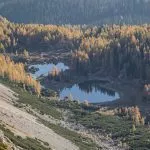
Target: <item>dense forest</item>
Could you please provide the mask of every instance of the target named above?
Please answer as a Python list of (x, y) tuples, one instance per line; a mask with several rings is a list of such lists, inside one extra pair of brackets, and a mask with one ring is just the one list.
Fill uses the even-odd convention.
[(109, 25), (92, 27), (86, 26), (67, 26), (45, 25), (34, 25), (30, 24), (26, 25), (22, 24), (16, 24), (12, 23), (1, 17), (0, 20), (0, 48), (1, 52), (9, 52), (18, 54), (24, 52), (24, 48), (31, 52), (36, 51), (47, 51), (59, 49), (66, 49), (71, 52), (72, 58), (72, 62), (73, 66), (76, 70), (85, 74), (95, 72), (100, 70), (105, 72), (110, 75), (117, 76), (121, 78), (131, 78), (150, 79), (150, 41), (150, 26), (145, 24), (146, 25), (136, 25), (132, 26), (128, 25)]
[(149, 23), (150, 21), (149, 15), (150, 13), (150, 1), (148, 0), (91, 0), (77, 0), (63, 0), (65, 1), (59, 0), (1, 0), (0, 3), (0, 14), (6, 17), (10, 20), (19, 23), (33, 23), (56, 24), (88, 24), (92, 25), (92, 24), (96, 25), (109, 24), (115, 23), (116, 24), (121, 23), (132, 24), (136, 24)]

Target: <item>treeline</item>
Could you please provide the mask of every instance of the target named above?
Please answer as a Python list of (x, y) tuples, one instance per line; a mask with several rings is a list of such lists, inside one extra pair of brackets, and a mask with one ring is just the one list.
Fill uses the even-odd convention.
[(150, 1), (148, 0), (91, 0), (56, 0), (5, 0), (1, 0), (0, 3), (0, 14), (8, 18), (12, 21), (19, 23), (33, 23), (56, 24), (91, 24), (98, 25), (115, 23), (116, 24), (120, 23), (133, 24), (149, 23), (150, 21), (149, 15), (150, 13)]
[(28, 89), (29, 91), (29, 88), (31, 92), (35, 93), (39, 96), (41, 91), (41, 87), (39, 82), (32, 78), (31, 75), (26, 74), (25, 70), (24, 69), (24, 65), (21, 63), (15, 63), (7, 56), (5, 56), (1, 54), (0, 57), (0, 76), (3, 78), (7, 78), (11, 81), (16, 83), (22, 85), (22, 86), (24, 89)]
[(117, 76), (120, 78), (131, 78), (150, 79), (150, 25), (145, 24), (145, 25), (134, 26), (126, 25), (110, 25), (90, 27), (91, 26), (68, 26), (46, 25), (34, 25), (30, 24), (26, 25), (22, 24), (14, 24), (1, 17), (0, 20), (0, 51), (3, 52), (23, 53), (25, 48), (31, 52), (35, 51), (38, 52), (43, 51), (47, 51), (59, 49), (66, 49), (72, 53), (72, 66), (77, 72), (82, 73), (86, 75), (100, 71), (104, 75)]

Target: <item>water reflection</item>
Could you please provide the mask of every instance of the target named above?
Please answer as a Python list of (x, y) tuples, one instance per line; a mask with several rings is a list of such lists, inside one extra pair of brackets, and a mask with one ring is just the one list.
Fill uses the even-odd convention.
[(34, 73), (36, 74), (32, 74), (32, 76), (37, 78), (38, 77), (42, 75), (46, 75), (44, 76), (48, 75), (48, 73), (54, 68), (52, 67), (56, 67), (60, 70), (64, 71), (68, 69), (69, 69), (69, 67), (65, 65), (66, 64), (60, 62), (60, 63), (55, 64), (51, 63), (47, 64), (43, 64), (31, 65), (30, 68), (33, 67), (38, 68), (40, 69), (36, 72)]
[[(105, 87), (101, 85), (103, 85), (107, 83), (107, 81), (91, 80), (92, 81), (88, 81), (78, 84), (76, 84), (70, 87), (67, 87), (60, 91), (60, 96), (62, 99), (67, 96), (72, 95), (73, 98), (77, 100), (84, 101), (86, 100), (92, 103), (106, 102), (109, 101), (115, 100), (119, 98), (119, 94), (116, 92), (110, 89), (105, 88)], [(60, 70), (64, 71), (68, 69), (69, 69), (69, 67), (64, 65), (64, 63), (61, 63), (61, 62), (57, 64), (56, 65), (52, 63), (48, 64), (41, 64), (29, 66), (32, 67), (39, 68), (39, 70), (33, 74), (31, 75), (36, 78), (42, 75), (46, 75), (54, 68), (52, 67), (56, 67)]]
[(98, 81), (94, 80), (96, 81), (91, 80), (93, 81), (88, 81), (78, 84), (76, 84), (71, 87), (64, 88), (61, 92), (60, 90), (60, 97), (63, 98), (66, 96), (69, 96), (71, 94), (73, 98), (81, 101), (87, 100), (92, 103), (96, 103), (110, 101), (115, 100), (119, 98), (119, 94), (116, 92), (110, 89), (108, 89), (102, 86), (102, 85), (106, 84), (103, 82), (102, 84), (102, 81)]
[(107, 83), (107, 81), (103, 81), (93, 80), (95, 81), (91, 80), (93, 81), (88, 81), (81, 83), (78, 84), (79, 89), (84, 92), (88, 93), (92, 93), (93, 91), (96, 92), (100, 92), (106, 95), (113, 96), (115, 96), (115, 91), (108, 89), (104, 87), (102, 87), (102, 83), (103, 84)]

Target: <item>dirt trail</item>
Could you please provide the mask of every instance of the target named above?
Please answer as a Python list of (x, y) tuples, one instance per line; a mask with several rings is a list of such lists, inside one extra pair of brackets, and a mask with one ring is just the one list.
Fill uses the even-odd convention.
[(48, 143), (49, 143), (50, 147), (55, 150), (78, 150), (79, 148), (73, 144), (73, 143), (57, 134), (52, 130), (48, 128), (42, 124), (37, 121), (37, 118), (17, 108), (11, 104), (12, 99), (16, 99), (15, 95), (14, 97), (14, 92), (12, 91), (8, 88), (1, 84), (0, 85), (0, 120), (4, 123), (16, 134), (18, 134), (23, 137), (28, 136), (32, 138), (36, 138)]

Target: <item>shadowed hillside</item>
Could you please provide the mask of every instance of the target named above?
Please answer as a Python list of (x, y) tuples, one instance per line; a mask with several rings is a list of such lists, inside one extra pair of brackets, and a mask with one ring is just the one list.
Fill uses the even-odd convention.
[(59, 0), (1, 0), (0, 3), (0, 14), (6, 17), (10, 20), (15, 22), (24, 23), (28, 23), (61, 24), (105, 24), (120, 23), (133, 24), (150, 23), (150, 17), (149, 19), (150, 9), (149, 11), (150, 5), (150, 1), (148, 0), (91, 0), (63, 0), (65, 1)]

